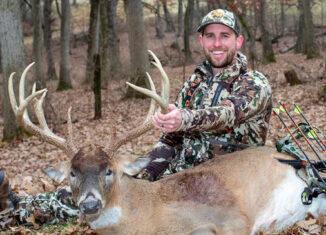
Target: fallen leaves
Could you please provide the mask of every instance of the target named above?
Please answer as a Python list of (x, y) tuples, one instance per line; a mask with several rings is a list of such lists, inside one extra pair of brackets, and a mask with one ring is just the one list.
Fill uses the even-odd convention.
[(320, 214), (318, 218), (314, 218), (309, 212), (306, 218), (306, 220), (297, 222), (297, 223), (290, 228), (289, 228), (285, 231), (285, 235), (325, 235), (325, 216), (321, 214)]

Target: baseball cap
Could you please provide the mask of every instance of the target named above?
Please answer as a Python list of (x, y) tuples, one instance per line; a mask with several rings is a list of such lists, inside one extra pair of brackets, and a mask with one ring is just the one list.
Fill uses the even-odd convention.
[(238, 35), (239, 35), (240, 31), (240, 29), (236, 18), (232, 12), (222, 9), (215, 9), (207, 14), (203, 19), (200, 25), (197, 29), (197, 32), (202, 32), (206, 25), (207, 26), (209, 24), (214, 24), (214, 23), (218, 24), (222, 24), (230, 28)]

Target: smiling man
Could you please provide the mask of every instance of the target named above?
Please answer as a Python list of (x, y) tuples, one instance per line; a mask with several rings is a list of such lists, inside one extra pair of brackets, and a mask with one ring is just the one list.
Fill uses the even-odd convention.
[(162, 174), (171, 174), (199, 164), (217, 155), (244, 149), (249, 146), (257, 146), (265, 144), (272, 106), (271, 89), (267, 79), (259, 72), (248, 69), (246, 58), (243, 54), (239, 52), (244, 40), (235, 17), (233, 13), (222, 9), (212, 11), (205, 16), (197, 30), (200, 34), (199, 40), (206, 58), (204, 62), (196, 67), (195, 72), (185, 83), (178, 96), (175, 103), (169, 105), (169, 112), (164, 115), (158, 112), (152, 118), (153, 125), (163, 131), (163, 135), (150, 154), (151, 162), (137, 177), (156, 181)]

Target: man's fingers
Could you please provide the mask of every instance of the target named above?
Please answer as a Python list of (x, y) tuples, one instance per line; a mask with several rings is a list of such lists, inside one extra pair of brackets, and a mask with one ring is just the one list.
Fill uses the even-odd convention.
[(155, 127), (160, 129), (164, 132), (168, 132), (167, 133), (176, 131), (179, 127), (181, 123), (182, 119), (180, 110), (174, 105), (169, 105), (169, 110), (171, 110), (169, 113), (165, 114), (163, 114), (159, 112), (155, 112), (155, 113), (152, 117), (152, 122)]
[(170, 125), (174, 125), (176, 121), (175, 118), (168, 119), (164, 120), (158, 116), (160, 116), (159, 112), (157, 115), (155, 113), (152, 117), (152, 120), (156, 122), (155, 123), (159, 124)]
[(172, 111), (173, 112), (166, 113), (168, 114), (157, 113), (157, 118), (162, 121), (167, 121), (173, 119), (177, 118), (176, 117), (176, 113)]
[(173, 104), (169, 104), (168, 107), (168, 112), (170, 112), (178, 108)]

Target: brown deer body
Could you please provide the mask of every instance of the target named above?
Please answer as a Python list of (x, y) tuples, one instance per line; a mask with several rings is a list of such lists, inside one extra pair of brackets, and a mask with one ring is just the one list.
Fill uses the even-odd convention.
[[(83, 170), (84, 174), (88, 172), (88, 177), (92, 179), (90, 172), (94, 172), (94, 177), (100, 177), (91, 183), (84, 181), (81, 185), (71, 180), (72, 192), (78, 192), (78, 188), (83, 188), (83, 191), (73, 195), (76, 202), (80, 202), (79, 207), (83, 207), (84, 195), (94, 194), (94, 201), (101, 201), (102, 206), (95, 214), (86, 214), (86, 218), (91, 227), (102, 234), (254, 234), (259, 231), (267, 229), (273, 229), (280, 230), (304, 218), (308, 211), (315, 215), (326, 212), (326, 201), (323, 196), (314, 200), (312, 205), (306, 206), (301, 203), (301, 194), (306, 184), (296, 173), (292, 167), (280, 163), (275, 159), (283, 156), (266, 147), (253, 148), (217, 157), (194, 168), (166, 177), (161, 180), (154, 182), (138, 180), (128, 175), (134, 175), (138, 170), (133, 166), (134, 172), (130, 171), (128, 164), (121, 159), (117, 162), (113, 160), (102, 161), (94, 158), (94, 151), (88, 152), (95, 147), (91, 145), (81, 150), (72, 161), (72, 172), (82, 171), (77, 166), (75, 169), (74, 160), (79, 162), (83, 157), (88, 163), (93, 162), (92, 167)], [(107, 168), (112, 172), (110, 176), (106, 175)], [(99, 173), (96, 169), (104, 169)]]
[[(68, 116), (68, 141), (56, 135), (47, 127), (43, 113), (42, 104), (46, 90), (35, 91), (25, 99), (23, 91), (25, 76), (30, 66), (23, 73), (21, 80), (19, 102), (18, 107), (14, 94), (12, 84), (12, 74), (9, 80), (9, 91), (11, 103), (18, 123), (32, 133), (64, 150), (71, 158), (68, 167), (64, 167), (58, 171), (49, 171), (54, 179), (62, 180), (64, 175), (69, 176), (74, 200), (77, 205), (91, 227), (101, 234), (253, 234), (266, 229), (274, 229), (278, 230), (290, 225), (304, 218), (308, 211), (315, 215), (326, 212), (326, 201), (323, 195), (313, 200), (312, 205), (306, 206), (301, 203), (301, 193), (307, 185), (304, 179), (304, 174), (302, 170), (298, 171), (287, 165), (279, 163), (275, 158), (282, 158), (282, 155), (265, 147), (251, 148), (230, 154), (219, 156), (196, 167), (176, 174), (165, 177), (161, 180), (154, 182), (139, 180), (132, 177), (142, 170), (150, 160), (146, 158), (134, 158), (122, 156), (113, 156), (117, 149), (126, 142), (142, 134), (151, 128), (150, 117), (154, 110), (154, 102), (143, 125), (118, 138), (105, 150), (93, 144), (89, 144), (77, 151), (72, 142), (71, 132), (70, 110)], [(135, 88), (147, 94), (157, 101), (164, 112), (168, 103), (168, 84), (167, 77), (157, 58), (153, 55), (156, 65), (160, 70), (165, 81), (162, 90), (162, 99), (157, 95), (152, 84), (152, 91)], [(39, 122), (39, 126), (35, 126), (29, 119), (25, 109), (31, 101), (33, 102)]]

